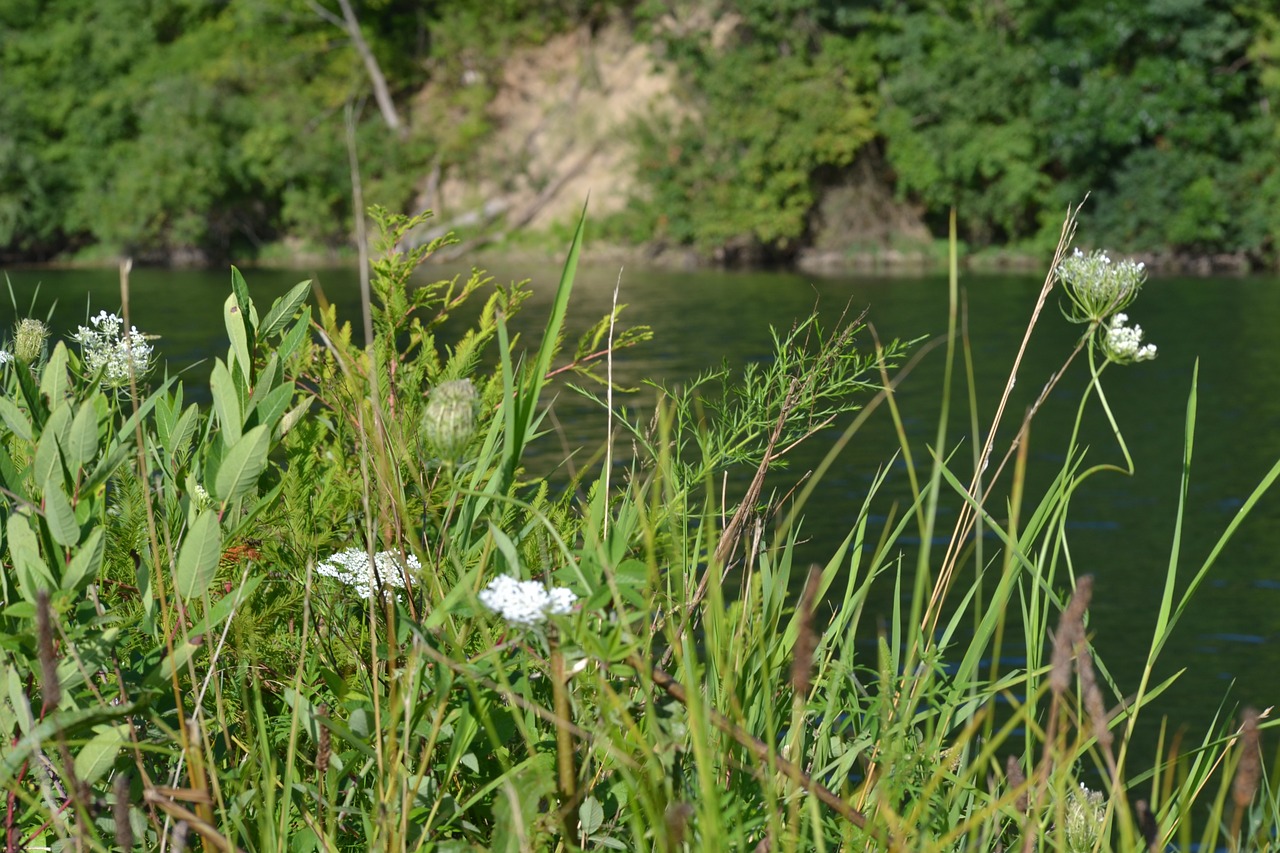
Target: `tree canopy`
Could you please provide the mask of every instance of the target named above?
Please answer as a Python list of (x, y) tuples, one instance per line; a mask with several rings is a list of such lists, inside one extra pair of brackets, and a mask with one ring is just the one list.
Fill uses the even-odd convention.
[[(700, 0), (639, 0), (618, 5), (636, 34), (678, 69), (688, 110), (632, 128), (642, 191), (629, 210), (627, 232), (706, 250), (747, 243), (784, 258), (811, 240), (818, 201), (863, 156), (874, 156), (892, 190), (937, 226), (955, 205), (966, 241), (976, 245), (1038, 244), (1054, 234), (1064, 206), (1092, 193), (1085, 224), (1119, 249), (1206, 255), (1232, 253), (1258, 265), (1275, 263), (1280, 220), (1280, 17), (1269, 0), (1143, 0), (1139, 2), (1023, 0), (994, 4), (965, 0)], [(346, 240), (352, 228), (345, 117), (352, 109), (368, 201), (407, 210), (428, 172), (462, 163), (489, 128), (488, 103), (507, 49), (615, 12), (589, 0), (431, 0), (242, 0), (218, 5), (189, 0), (11, 0), (0, 7), (0, 255), (38, 260), (99, 245), (157, 259), (226, 257), (290, 237), (330, 246)], [(368, 48), (406, 125), (397, 131), (380, 114), (359, 42)], [(417, 97), (426, 84), (455, 81), (480, 68), (472, 85), (435, 85), (432, 98)], [(342, 23), (347, 5), (358, 23), (358, 40)]]

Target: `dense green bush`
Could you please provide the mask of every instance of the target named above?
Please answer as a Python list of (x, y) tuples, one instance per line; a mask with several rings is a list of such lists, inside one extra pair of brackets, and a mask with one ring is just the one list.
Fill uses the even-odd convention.
[[(1063, 359), (1087, 364), (1077, 417), (1059, 475), (1041, 493), (1020, 479), (1027, 434), (991, 425), (985, 447), (919, 463), (902, 440), (912, 505), (885, 518), (871, 510), (887, 465), (826, 562), (803, 573), (793, 562), (809, 491), (883, 400), (902, 428), (890, 376), (908, 348), (899, 342), (861, 349), (858, 321), (827, 331), (811, 318), (775, 335), (775, 357), (738, 372), (726, 366), (681, 389), (657, 389), (656, 414), (639, 421), (603, 394), (619, 438), (565, 490), (525, 470), (522, 457), (548, 421), (544, 397), (553, 373), (585, 372), (641, 338), (608, 316), (570, 353), (561, 340), (584, 229), (579, 223), (543, 338), (517, 348), (506, 325), (527, 294), (475, 275), (413, 287), (409, 276), (441, 243), (401, 255), (391, 250), (420, 220), (373, 213), (385, 228), (364, 313), (365, 347), (331, 308), (312, 316), (305, 282), (261, 311), (237, 271), (223, 311), (229, 349), (210, 368), (211, 408), (187, 404), (180, 383), (156, 379), (156, 355), (144, 334), (103, 310), (65, 342), (30, 320), (15, 329), (0, 358), (0, 505), (4, 518), (0, 573), (0, 819), (6, 849), (122, 850), (193, 846), (242, 851), (653, 849), (1161, 850), (1175, 842), (1244, 849), (1270, 838), (1280, 816), (1275, 789), (1261, 774), (1259, 714), (1177, 742), (1150, 767), (1136, 766), (1131, 735), (1172, 680), (1153, 680), (1161, 651), (1223, 547), (1280, 473), (1277, 462), (1238, 512), (1209, 556), (1186, 572), (1176, 533), (1147, 661), (1136, 684), (1119, 684), (1093, 654), (1087, 621), (1093, 582), (1075, 573), (1069, 545), (1071, 498), (1088, 478), (1136, 471), (1103, 386), (1108, 369), (1138, 369), (1157, 354), (1129, 318), (1146, 274), (1139, 263), (1068, 251), (1069, 226), (1040, 299), (1058, 286), (1081, 337)], [(784, 504), (764, 484), (798, 446), (824, 433), (835, 440), (822, 464)], [(442, 317), (485, 293), (474, 327), (450, 346), (435, 337)], [(1088, 409), (1108, 419), (1119, 455), (1082, 445), (1079, 427)], [(1196, 393), (1192, 376), (1178, 515), (1180, 531), (1195, 439)], [(961, 350), (959, 292), (953, 261), (946, 373)], [(935, 447), (949, 447), (946, 384)]]

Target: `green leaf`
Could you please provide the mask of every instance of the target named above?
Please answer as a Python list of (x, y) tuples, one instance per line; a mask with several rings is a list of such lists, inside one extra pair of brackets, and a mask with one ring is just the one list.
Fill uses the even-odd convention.
[(300, 318), (284, 336), (277, 350), (282, 361), (286, 361), (296, 353), (307, 338), (310, 327), (310, 307), (306, 306), (303, 311)]
[(218, 358), (211, 372), (210, 387), (215, 412), (227, 443), (232, 445), (242, 437), (243, 420), (237, 391), (234, 382), (226, 365)]
[(258, 326), (258, 317), (246, 283), (238, 268), (232, 265), (232, 284), (233, 294), (236, 298), (239, 307), (247, 321), (247, 328), (251, 341), (255, 337)]
[(258, 333), (259, 339), (266, 339), (280, 332), (288, 323), (305, 300), (312, 284), (311, 280), (306, 280), (296, 285), (286, 294), (275, 301), (263, 321)]
[(28, 441), (32, 439), (32, 429), (31, 422), (21, 410), (7, 396), (0, 396), (0, 416), (11, 431), (15, 435), (20, 439)]
[(126, 736), (128, 729), (127, 724), (105, 725), (94, 726), (95, 734), (81, 749), (74, 759), (75, 774), (82, 783), (92, 784), (110, 770), (120, 750), (127, 740)]
[(124, 461), (128, 454), (129, 448), (126, 444), (116, 441), (110, 448), (105, 456), (101, 458), (91, 473), (80, 486), (81, 492), (86, 493), (92, 492), (107, 481), (117, 467)]
[(509, 784), (502, 785), (496, 793), (493, 809), (494, 827), (491, 850), (495, 853), (518, 853), (525, 850), (540, 849), (537, 837), (538, 820), (543, 800), (553, 796), (555, 787), (554, 757), (548, 753), (540, 753), (508, 771)]
[(77, 469), (84, 467), (96, 457), (98, 449), (98, 418), (95, 394), (81, 404), (72, 422), (68, 441), (64, 449), (69, 465)]
[(282, 438), (286, 434), (296, 425), (309, 410), (311, 405), (315, 398), (309, 395), (296, 406), (283, 416), (280, 422), (278, 438)]
[(172, 457), (177, 457), (189, 451), (190, 443), (196, 431), (199, 412), (197, 404), (191, 404), (178, 420), (171, 433), (169, 443), (165, 445), (166, 452)]
[(69, 437), (70, 405), (63, 405), (56, 410), (47, 423), (38, 443), (32, 466), (36, 484), (43, 484), (56, 474), (61, 477), (63, 472), (61, 451), (59, 445)]
[(589, 796), (583, 800), (579, 810), (579, 819), (582, 833), (588, 836), (592, 835), (602, 826), (604, 819), (604, 812), (601, 804), (595, 797)]
[(281, 385), (265, 396), (261, 403), (256, 410), (257, 419), (258, 423), (273, 428), (285, 411), (291, 401), (295, 390), (292, 385)]
[(33, 603), (36, 601), (36, 594), (40, 589), (53, 590), (58, 587), (47, 564), (41, 556), (37, 539), (26, 516), (15, 513), (9, 517), (7, 528), (10, 554), (23, 598)]
[(83, 544), (79, 547), (66, 569), (62, 578), (61, 587), (65, 590), (75, 590), (84, 582), (95, 579), (102, 565), (104, 554), (104, 537), (102, 528), (98, 527), (93, 529)]
[(188, 600), (207, 591), (214, 578), (221, 554), (221, 530), (217, 514), (214, 510), (204, 510), (190, 528), (179, 549), (175, 579), (177, 592), (183, 600)]
[(247, 384), (252, 384), (252, 378), (251, 373), (252, 365), (249, 333), (243, 315), (243, 310), (238, 303), (235, 294), (228, 297), (224, 305), (224, 320), (234, 356), (233, 361)]
[(80, 542), (80, 529), (73, 509), (64, 491), (60, 477), (51, 477), (44, 482), (44, 506), (46, 523), (55, 541), (65, 547), (72, 547)]
[(40, 383), (40, 391), (48, 397), (51, 408), (56, 408), (59, 402), (63, 400), (69, 387), (69, 381), (67, 372), (68, 358), (68, 352), (64, 342), (59, 341), (54, 348), (45, 366)]
[(219, 501), (230, 502), (243, 496), (254, 486), (267, 464), (270, 445), (270, 431), (268, 425), (259, 425), (243, 435), (240, 440), (230, 447), (218, 468), (215, 483), (215, 495)]
[(280, 368), (279, 357), (276, 353), (272, 353), (264, 366), (258, 373), (256, 384), (245, 408), (246, 416), (270, 393), (280, 386)]
[[(261, 577), (249, 577), (245, 583), (231, 593), (216, 600), (209, 608), (204, 618), (188, 631), (188, 636), (195, 638), (213, 631), (229, 618), (237, 607), (249, 598), (260, 582)], [(167, 684), (174, 669), (185, 665), (192, 655), (202, 647), (188, 641), (176, 647), (171, 656), (165, 656), (154, 669), (147, 674), (144, 680), (147, 685), (154, 687)]]

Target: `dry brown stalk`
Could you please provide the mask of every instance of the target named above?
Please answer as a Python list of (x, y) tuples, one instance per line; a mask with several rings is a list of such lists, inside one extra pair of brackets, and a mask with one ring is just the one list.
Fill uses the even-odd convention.
[(61, 699), (60, 682), (58, 675), (53, 635), (53, 621), (48, 590), (40, 589), (37, 593), (36, 619), (37, 653), (41, 670), (42, 705), (41, 716), (56, 708)]
[(1050, 687), (1055, 697), (1060, 697), (1070, 687), (1071, 665), (1079, 650), (1085, 643), (1084, 615), (1092, 595), (1092, 576), (1085, 575), (1078, 578), (1076, 588), (1066, 608), (1062, 611), (1054, 638), (1050, 679)]
[(199, 817), (194, 813), (151, 788), (146, 788), (143, 793), (144, 801), (154, 805), (178, 822), (173, 833), (176, 841), (180, 828), (187, 827), (181, 831), (184, 841), (187, 829), (193, 829), (212, 847), (224, 853), (244, 853), (241, 849), (234, 845), (213, 826)]
[(130, 797), (130, 787), (127, 773), (119, 773), (113, 783), (114, 800), (112, 809), (115, 826), (115, 838), (119, 851), (129, 851), (133, 849), (134, 843), (129, 807)]
[(791, 679), (795, 695), (799, 699), (806, 697), (810, 690), (814, 652), (817, 644), (817, 638), (813, 624), (822, 574), (821, 569), (816, 566), (811, 566), (798, 611), (798, 632), (793, 651), (793, 661)]
[(1245, 708), (1242, 714), (1242, 723), (1239, 735), (1241, 752), (1232, 786), (1232, 798), (1235, 806), (1229, 838), (1233, 849), (1244, 849), (1240, 840), (1240, 833), (1245, 812), (1253, 801), (1257, 793), (1261, 771), (1259, 740), (1259, 713), (1255, 708)]
[[(1077, 215), (1084, 202), (1069, 210), (1061, 231), (1059, 241), (1007, 381), (981, 453), (978, 465), (968, 491), (981, 505), (988, 493), (990, 484), (1004, 467), (1003, 461), (993, 478), (984, 487), (984, 476), (993, 451), (995, 439), (1017, 379), (1018, 373), (1031, 336), (1054, 284), (1058, 267), (1065, 256), (1075, 233)], [(964, 544), (976, 522), (976, 511), (967, 501), (962, 506), (938, 577), (922, 623), (923, 636), (932, 637)], [(1005, 457), (1005, 463), (1028, 427), (1031, 417), (1062, 374), (1061, 370), (1054, 375), (1029, 413)]]

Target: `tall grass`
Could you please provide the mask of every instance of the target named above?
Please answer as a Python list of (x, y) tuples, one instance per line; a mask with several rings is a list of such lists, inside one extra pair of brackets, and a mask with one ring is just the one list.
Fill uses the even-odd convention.
[[(229, 349), (210, 369), (211, 411), (185, 403), (181, 382), (155, 380), (125, 349), (128, 383), (113, 383), (73, 346), (26, 354), (5, 367), (0, 464), (6, 521), (0, 591), (0, 721), (5, 849), (414, 850), (1160, 850), (1169, 845), (1253, 849), (1271, 844), (1279, 807), (1260, 756), (1265, 713), (1222, 720), (1194, 744), (1164, 735), (1155, 765), (1134, 767), (1131, 741), (1171, 681), (1153, 677), (1166, 643), (1227, 542), (1280, 472), (1270, 470), (1202, 564), (1187, 566), (1179, 547), (1194, 448), (1197, 376), (1190, 376), (1181, 495), (1157, 621), (1139, 683), (1119, 684), (1093, 650), (1087, 608), (1107, 590), (1075, 572), (1066, 530), (1073, 495), (1086, 478), (1136, 473), (1102, 381), (1107, 369), (1142, 369), (1111, 333), (1118, 302), (1081, 317), (1082, 338), (1019, 424), (1003, 423), (1020, 364), (1014, 361), (994, 423), (980, 424), (953, 247), (948, 332), (939, 347), (864, 340), (861, 317), (825, 328), (813, 317), (776, 332), (774, 360), (738, 373), (713, 369), (683, 389), (661, 389), (653, 419), (637, 422), (613, 404), (612, 363), (646, 335), (620, 327), (617, 306), (570, 351), (563, 336), (583, 233), (579, 224), (541, 340), (524, 348), (507, 325), (528, 293), (479, 276), (420, 285), (413, 272), (441, 243), (398, 254), (396, 244), (418, 221), (380, 214), (363, 347), (321, 297), (313, 313), (305, 282), (261, 313), (238, 271), (224, 313)], [(886, 463), (825, 564), (797, 566), (796, 548), (814, 486), (882, 406), (898, 429), (912, 503), (877, 527), (872, 507), (892, 468)], [(525, 449), (548, 430), (546, 392), (552, 377), (572, 370), (610, 415), (604, 460), (564, 488), (524, 469)], [(1029, 427), (1052, 386), (1071, 381), (1076, 358), (1088, 367), (1064, 467), (1041, 494), (1025, 480)], [(911, 445), (894, 391), (922, 357), (945, 359), (942, 414), (931, 446)], [(770, 476), (800, 444), (827, 441), (829, 454), (787, 501), (767, 492)], [(1062, 283), (1075, 221), (1070, 217), (1027, 326), (1028, 341)], [(1100, 408), (1116, 436), (1112, 462), (1080, 441), (1079, 424), (1090, 407)], [(470, 298), (484, 299), (475, 327), (448, 347), (436, 339), (438, 324)], [(987, 437), (966, 452), (946, 431), (960, 380), (973, 434)], [(930, 546), (949, 507), (958, 517), (941, 555)], [(498, 593), (500, 575), (535, 583)], [(895, 607), (871, 610), (887, 586)], [(587, 384), (605, 367), (603, 396)]]

